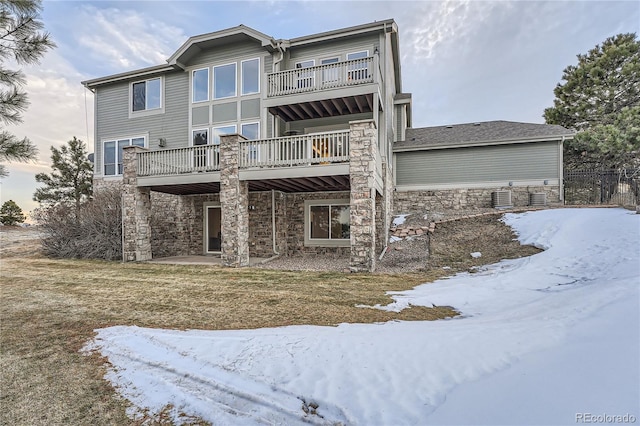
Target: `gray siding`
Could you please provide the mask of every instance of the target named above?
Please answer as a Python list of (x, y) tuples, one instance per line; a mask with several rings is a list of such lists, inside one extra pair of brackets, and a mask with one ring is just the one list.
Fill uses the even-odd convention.
[(294, 47), (289, 50), (289, 59), (281, 64), (281, 70), (295, 68), (295, 63), (301, 60), (315, 59), (316, 65), (320, 65), (319, 60), (325, 58), (340, 57), (340, 60), (346, 60), (346, 54), (364, 50), (368, 50), (370, 56), (372, 56), (374, 48), (379, 45), (379, 37), (377, 33), (373, 33), (364, 36), (312, 44)]
[(241, 119), (243, 120), (251, 118), (260, 118), (260, 99), (256, 98), (257, 99), (241, 100)]
[(226, 45), (204, 50), (194, 57), (185, 65), (188, 67), (214, 64), (218, 65), (230, 62), (258, 57), (262, 58), (267, 52), (265, 48), (261, 47), (260, 43), (256, 41), (246, 41), (246, 42), (227, 44)]
[(396, 153), (396, 185), (420, 185), (522, 180), (559, 178), (558, 161), (558, 142), (543, 142), (507, 145), (433, 150)]
[(222, 104), (213, 104), (213, 123), (218, 123), (237, 120), (237, 102), (235, 101), (233, 102), (229, 102)]
[(192, 109), (192, 125), (208, 125), (210, 120), (209, 115), (209, 106), (205, 106), (203, 107), (196, 107)]
[(163, 100), (165, 109), (162, 113), (141, 117), (129, 118), (129, 82), (124, 82), (98, 88), (96, 99), (96, 141), (95, 152), (96, 170), (102, 175), (102, 140), (113, 138), (122, 138), (149, 133), (148, 145), (151, 150), (158, 150), (158, 138), (165, 138), (167, 143), (166, 148), (178, 148), (188, 146), (188, 129), (189, 77), (187, 72), (176, 72), (164, 75), (164, 95)]

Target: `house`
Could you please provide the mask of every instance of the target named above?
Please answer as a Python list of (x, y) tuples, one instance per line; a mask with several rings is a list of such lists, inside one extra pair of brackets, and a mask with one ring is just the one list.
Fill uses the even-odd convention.
[[(562, 202), (563, 164), (562, 157), (564, 140), (573, 138), (574, 132), (557, 125), (538, 124), (501, 121), (484, 122), (422, 128), (407, 128), (405, 140), (394, 142), (394, 205), (397, 210), (407, 213), (414, 211), (426, 211), (480, 207), (542, 204)], [(495, 200), (496, 195), (505, 194), (507, 199)]]
[[(164, 64), (82, 82), (95, 94), (95, 139), (94, 188), (117, 187), (123, 192), (123, 258), (127, 261), (149, 260), (153, 257), (204, 254), (220, 255), (224, 266), (248, 266), (249, 256), (266, 257), (277, 255), (330, 253), (350, 257), (351, 271), (372, 271), (386, 240), (395, 200), (402, 208), (421, 205), (423, 198), (442, 187), (451, 191), (481, 178), (487, 187), (528, 184), (560, 194), (561, 149), (553, 159), (541, 158), (530, 164), (531, 170), (544, 163), (544, 174), (510, 176), (506, 171), (495, 179), (474, 174), (448, 182), (452, 171), (440, 161), (454, 161), (458, 155), (468, 161), (478, 149), (487, 151), (484, 161), (538, 153), (539, 137), (549, 137), (550, 144), (561, 147), (558, 137), (565, 129), (551, 129), (523, 140), (505, 124), (501, 135), (495, 125), (455, 126), (447, 138), (440, 138), (434, 129), (411, 129), (411, 95), (402, 91), (398, 28), (393, 19), (286, 40), (276, 39), (243, 25), (189, 38)], [(549, 170), (547, 160), (556, 167), (560, 157), (560, 169)], [(472, 133), (491, 129), (486, 136)]]

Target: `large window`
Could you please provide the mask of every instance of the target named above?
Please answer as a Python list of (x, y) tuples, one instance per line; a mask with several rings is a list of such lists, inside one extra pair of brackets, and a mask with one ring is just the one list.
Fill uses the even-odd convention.
[(155, 78), (147, 80), (133, 83), (131, 86), (131, 106), (133, 112), (145, 111), (159, 109), (162, 107), (162, 78)]
[(246, 60), (241, 62), (242, 80), (242, 85), (241, 94), (244, 95), (259, 93), (260, 67), (260, 61), (257, 57), (256, 59)]
[(314, 200), (305, 202), (305, 245), (326, 246), (348, 245), (350, 237), (350, 208), (348, 200)]
[(103, 162), (104, 174), (105, 176), (116, 175), (121, 175), (123, 172), (123, 147), (133, 145), (143, 147), (145, 146), (145, 137), (137, 137), (135, 138), (129, 138), (106, 141), (103, 144), (104, 149), (103, 154)]
[[(241, 134), (249, 140), (255, 140), (259, 138), (259, 125), (258, 121), (253, 123), (243, 123), (241, 126)], [(259, 147), (256, 145), (251, 145), (248, 147), (247, 158), (250, 161), (258, 161), (260, 157), (259, 152)]]
[(225, 126), (215, 127), (213, 129), (213, 144), (218, 145), (220, 144), (220, 136), (228, 134), (232, 134), (237, 132), (236, 127), (236, 125), (229, 125)]
[(232, 97), (236, 96), (236, 63), (213, 67), (214, 85), (213, 99), (218, 99)]
[(195, 70), (192, 73), (192, 101), (196, 102), (209, 101), (209, 71), (208, 67), (203, 69)]

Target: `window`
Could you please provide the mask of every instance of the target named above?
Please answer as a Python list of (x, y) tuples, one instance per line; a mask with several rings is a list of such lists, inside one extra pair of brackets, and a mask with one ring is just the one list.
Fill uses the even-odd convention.
[(209, 101), (209, 71), (208, 67), (203, 69), (195, 70), (192, 73), (192, 102)]
[(250, 140), (254, 140), (259, 138), (259, 124), (260, 123), (257, 122), (253, 123), (246, 123), (241, 125), (241, 134), (245, 137)]
[(218, 145), (220, 144), (220, 136), (223, 135), (236, 133), (236, 125), (226, 125), (228, 126), (214, 127), (212, 132), (213, 134), (213, 144)]
[(162, 83), (162, 78), (156, 78), (154, 79), (132, 83), (131, 96), (132, 101), (131, 104), (133, 112), (153, 110), (161, 108), (162, 103), (161, 99)]
[(361, 51), (347, 54), (347, 60), (353, 60), (354, 62), (348, 65), (347, 72), (347, 78), (349, 81), (360, 80), (364, 80), (368, 78), (370, 73), (368, 71), (368, 61), (364, 60), (368, 57), (368, 51)]
[[(337, 82), (340, 78), (339, 77), (339, 68), (335, 66), (322, 67), (322, 80), (323, 84), (328, 84), (333, 82)], [(326, 65), (340, 62), (338, 57), (334, 58), (329, 58), (320, 60), (321, 65)]]
[(350, 233), (350, 208), (348, 200), (311, 200), (305, 202), (305, 245), (316, 246), (330, 246), (349, 245)]
[(104, 173), (105, 176), (116, 175), (121, 175), (123, 172), (123, 147), (133, 145), (143, 147), (145, 146), (145, 137), (137, 137), (135, 138), (129, 138), (116, 140), (106, 141), (104, 143), (103, 161)]
[[(259, 138), (259, 122), (253, 123), (245, 123), (241, 125), (241, 134), (245, 137), (250, 140), (255, 140)], [(251, 145), (248, 147), (247, 158), (250, 161), (259, 161), (259, 149), (257, 145)]]
[[(312, 88), (314, 84), (314, 71), (309, 70), (307, 71), (302, 71), (298, 72), (297, 79), (297, 88)], [(315, 64), (315, 60), (309, 60), (297, 63), (296, 64), (296, 69), (301, 69), (313, 67)]]
[(260, 61), (257, 57), (256, 59), (246, 60), (241, 62), (242, 81), (242, 85), (241, 94), (244, 95), (259, 93), (260, 67)]
[(199, 130), (193, 130), (192, 136), (192, 140), (193, 146), (207, 145), (208, 143), (208, 129), (203, 129)]
[(236, 63), (213, 67), (214, 85), (213, 99), (218, 99), (236, 96)]
[(192, 135), (192, 143), (194, 147), (194, 167), (206, 167), (208, 163), (207, 155), (208, 153), (206, 146), (209, 142), (209, 133), (208, 129), (201, 129), (197, 130), (193, 130)]

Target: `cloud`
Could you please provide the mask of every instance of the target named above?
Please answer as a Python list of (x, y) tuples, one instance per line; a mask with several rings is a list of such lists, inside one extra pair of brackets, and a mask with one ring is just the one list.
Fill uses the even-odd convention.
[(87, 5), (82, 7), (78, 17), (79, 27), (75, 30), (81, 35), (77, 41), (87, 55), (103, 63), (114, 70), (127, 70), (154, 65), (162, 64), (187, 38), (182, 29), (152, 18), (148, 15), (135, 10), (114, 8), (102, 9)]

